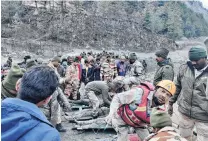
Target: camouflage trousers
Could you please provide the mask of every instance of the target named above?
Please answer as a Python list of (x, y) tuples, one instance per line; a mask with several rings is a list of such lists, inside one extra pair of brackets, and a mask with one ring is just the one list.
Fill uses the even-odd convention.
[(52, 96), (52, 97), (48, 104), (47, 104), (40, 108), (45, 115), (51, 123), (55, 126), (57, 124), (61, 123), (61, 111), (62, 113), (61, 107), (57, 99), (58, 91), (56, 90)]
[(80, 83), (79, 80), (75, 80), (71, 82), (70, 82), (67, 84), (66, 85), (64, 92), (65, 95), (67, 95), (67, 97), (71, 97), (73, 100), (77, 100), (78, 98), (78, 92)]

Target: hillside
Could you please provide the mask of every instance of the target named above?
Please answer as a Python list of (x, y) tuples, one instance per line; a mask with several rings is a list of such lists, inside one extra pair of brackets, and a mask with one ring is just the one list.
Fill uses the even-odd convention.
[(36, 2), (24, 1), (17, 2), (11, 1), (2, 1), (2, 22), (1, 37), (5, 39), (10, 39), (10, 38), (21, 41), (33, 41), (30, 46), (31, 49), (34, 43), (43, 45), (38, 42), (49, 42), (66, 50), (74, 48), (109, 49), (116, 49), (136, 51), (144, 51), (149, 52), (161, 47), (165, 47), (174, 50), (180, 48), (175, 44), (175, 40), (185, 36), (188, 38), (192, 37), (207, 36), (208, 34), (208, 23), (204, 18), (203, 14), (193, 10), (186, 5), (188, 4), (181, 2), (154, 2), (122, 1), (124, 2), (106, 1), (99, 2), (91, 1), (84, 1), (80, 2), (76, 1), (62, 1), (48, 2), (40, 1)]

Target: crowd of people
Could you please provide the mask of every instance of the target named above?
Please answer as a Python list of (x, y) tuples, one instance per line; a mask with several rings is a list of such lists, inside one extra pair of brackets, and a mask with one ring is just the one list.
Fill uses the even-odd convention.
[[(201, 47), (192, 47), (189, 51), (189, 60), (181, 66), (177, 74), (175, 83), (173, 82), (175, 74), (173, 64), (168, 56), (169, 52), (167, 48), (162, 48), (156, 51), (155, 56), (158, 66), (152, 82), (147, 82), (145, 76), (147, 72), (147, 64), (145, 60), (140, 61), (136, 53), (130, 53), (128, 56), (124, 54), (120, 55), (104, 51), (100, 53), (83, 52), (78, 56), (58, 56), (54, 57), (47, 62), (41, 59), (35, 59), (28, 55), (24, 57), (24, 61), (19, 63), (14, 63), (10, 56), (6, 63), (2, 65), (2, 74), (1, 95), (2, 103), (1, 107), (2, 113), (1, 121), (2, 127), (2, 140), (44, 140), (60, 140), (60, 136), (58, 132), (66, 132), (67, 130), (63, 125), (62, 116), (66, 114), (70, 115), (70, 120), (74, 122), (79, 126), (87, 127), (94, 126), (96, 123), (99, 127), (108, 125), (115, 129), (117, 136), (117, 141), (126, 141), (131, 140), (130, 134), (136, 134), (139, 139), (147, 141), (158, 141), (179, 140), (184, 141), (192, 139), (192, 131), (195, 125), (197, 134), (197, 141), (206, 141), (208, 138), (208, 108), (208, 67), (207, 54), (205, 49)], [(171, 116), (173, 112), (173, 104), (177, 101), (179, 106), (178, 110), (180, 114), (179, 125), (179, 134), (172, 125)], [(89, 109), (80, 110), (77, 115), (72, 112), (72, 104), (87, 105)], [(84, 117), (91, 117), (83, 121), (78, 120)], [(150, 126), (154, 129), (150, 131)]]

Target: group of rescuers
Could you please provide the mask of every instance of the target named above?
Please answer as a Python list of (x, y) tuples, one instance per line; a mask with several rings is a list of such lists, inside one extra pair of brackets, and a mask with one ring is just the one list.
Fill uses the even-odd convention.
[[(189, 61), (181, 65), (178, 71), (175, 83), (173, 82), (174, 76), (173, 66), (171, 62), (167, 57), (169, 52), (166, 48), (162, 48), (155, 53), (158, 64), (158, 68), (155, 74), (153, 84), (143, 80), (143, 73), (142, 65), (136, 59), (136, 53), (130, 54), (129, 60), (131, 67), (122, 80), (122, 84), (117, 81), (105, 82), (107, 81), (93, 81), (86, 84), (85, 89), (85, 95), (89, 100), (92, 107), (92, 114), (97, 115), (99, 110), (102, 105), (109, 105), (110, 109), (109, 113), (104, 119), (105, 122), (113, 127), (117, 133), (117, 141), (129, 141), (128, 135), (132, 129), (143, 141), (191, 141), (193, 128), (196, 127), (197, 137), (197, 141), (208, 141), (208, 68), (207, 53), (205, 49), (197, 46), (190, 49), (188, 53)], [(17, 66), (12, 65), (11, 69), (2, 84), (2, 95), (4, 96), (1, 107), (2, 116), (1, 119), (2, 135), (1, 139), (4, 141), (21, 140), (41, 141), (52, 140), (60, 140), (60, 136), (58, 132), (48, 120), (38, 107), (42, 107), (52, 100), (56, 92), (57, 96), (60, 90), (59, 85), (69, 80), (68, 79), (62, 80), (57, 74), (53, 61), (50, 65), (44, 65), (34, 66), (23, 73), (19, 71)], [(179, 132), (172, 126), (172, 121), (170, 115), (173, 115), (173, 104), (177, 101), (178, 105), (179, 117)], [(153, 133), (149, 135), (148, 126), (153, 127)], [(13, 95), (16, 91), (16, 98), (10, 98), (7, 94)], [(125, 87), (125, 89), (118, 94), (118, 89)], [(15, 80), (10, 77), (15, 74)], [(16, 80), (15, 85), (10, 83)], [(68, 104), (66, 100), (63, 104)], [(109, 93), (112, 94), (110, 98)], [(132, 86), (126, 88), (126, 86)]]

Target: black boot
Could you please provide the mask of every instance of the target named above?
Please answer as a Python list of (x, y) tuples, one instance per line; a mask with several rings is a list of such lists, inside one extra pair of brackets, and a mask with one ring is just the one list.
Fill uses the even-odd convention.
[(56, 125), (56, 129), (60, 132), (66, 132), (66, 130), (62, 125), (61, 123), (60, 123)]

